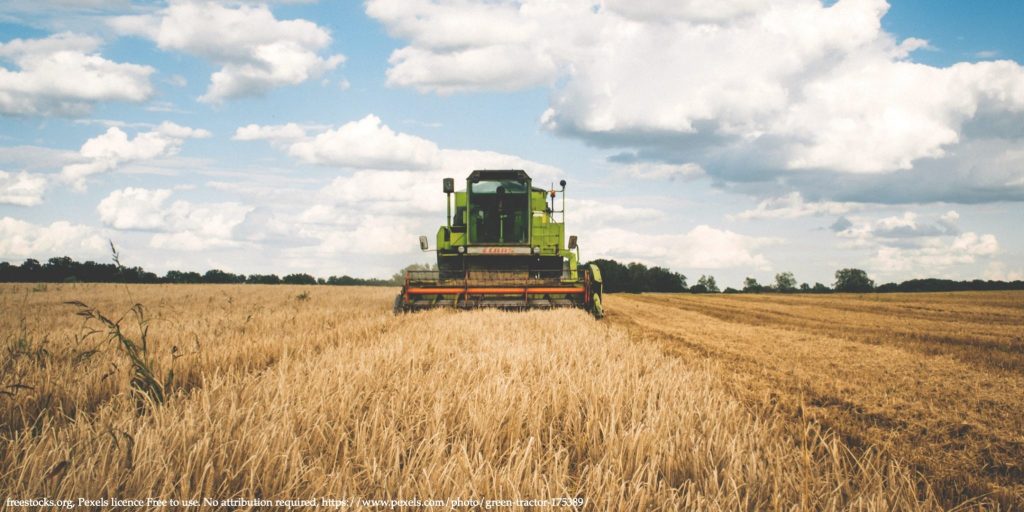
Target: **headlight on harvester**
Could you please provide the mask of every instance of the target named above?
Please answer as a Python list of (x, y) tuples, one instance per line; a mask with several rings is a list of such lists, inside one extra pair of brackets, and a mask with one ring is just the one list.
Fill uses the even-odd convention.
[(466, 249), (466, 247), (464, 246), (458, 246), (457, 248), (457, 252), (460, 253), (465, 253)]
[(532, 253), (536, 255), (539, 255), (541, 251), (540, 247), (538, 246), (534, 246), (532, 249)]

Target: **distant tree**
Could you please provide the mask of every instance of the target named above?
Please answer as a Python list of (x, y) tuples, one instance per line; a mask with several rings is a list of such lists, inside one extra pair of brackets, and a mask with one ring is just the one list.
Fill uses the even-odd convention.
[(874, 291), (880, 293), (889, 293), (899, 291), (899, 286), (895, 283), (889, 282), (891, 283), (886, 283), (875, 287)]
[(834, 286), (835, 291), (839, 292), (860, 293), (872, 292), (874, 285), (874, 281), (870, 279), (865, 271), (853, 268), (840, 269), (836, 271), (835, 276), (836, 280)]
[(740, 290), (731, 287), (727, 287), (723, 292), (723, 293), (728, 294), (734, 294), (741, 293)]
[(252, 274), (247, 277), (246, 282), (252, 284), (281, 284), (281, 279), (275, 274), (262, 275), (260, 274)]
[(747, 277), (744, 281), (743, 292), (750, 293), (756, 293), (763, 292), (764, 288), (756, 279), (751, 277)]
[(627, 292), (631, 293), (650, 292), (676, 293), (687, 290), (687, 277), (680, 273), (673, 272), (667, 268), (655, 266), (649, 268), (642, 263), (634, 262), (625, 265), (614, 260), (602, 259), (596, 259), (584, 265), (594, 264), (600, 269), (605, 292)]
[(708, 293), (708, 289), (707, 289), (706, 285), (698, 283), (698, 284), (691, 286), (688, 291), (691, 293), (698, 294)]
[(817, 281), (811, 289), (812, 293), (830, 293), (832, 290), (827, 286)]
[(196, 272), (185, 272), (174, 270), (170, 270), (164, 276), (163, 281), (170, 283), (181, 284), (191, 284), (203, 282), (203, 276)]
[(802, 293), (806, 293), (811, 291), (811, 288), (809, 284), (805, 282), (806, 283), (801, 283), (799, 288)]
[(646, 291), (649, 283), (646, 282), (647, 272), (648, 270), (646, 266), (640, 263), (632, 262), (627, 265), (628, 287), (626, 291), (637, 293)]
[(355, 278), (345, 275), (341, 276), (331, 276), (321, 283), (319, 278), (317, 283), (338, 286), (394, 286), (395, 284), (394, 277), (390, 279), (366, 278)]
[(16, 280), (17, 272), (18, 268), (8, 262), (4, 261), (0, 263), (0, 282), (12, 282)]
[(775, 275), (775, 289), (780, 292), (786, 293), (795, 291), (796, 289), (797, 282), (792, 272), (782, 272)]
[(202, 276), (202, 282), (207, 283), (219, 284), (240, 283), (245, 283), (245, 275), (238, 275), (216, 269), (210, 269)]
[(704, 290), (709, 293), (717, 293), (720, 291), (717, 285), (714, 277), (710, 275), (702, 275), (698, 281), (698, 286), (703, 286)]
[(654, 266), (648, 269), (644, 279), (644, 291), (666, 293), (676, 293), (686, 291), (686, 276), (682, 274), (672, 272), (666, 268)]
[(286, 276), (281, 281), (286, 284), (310, 285), (314, 285), (317, 283), (316, 279), (312, 276), (308, 274), (302, 273), (298, 273), (294, 274), (290, 274)]
[(29, 258), (24, 261), (20, 267), (20, 274), (25, 277), (29, 277), (28, 281), (33, 281), (38, 280), (41, 275), (41, 266), (37, 260)]

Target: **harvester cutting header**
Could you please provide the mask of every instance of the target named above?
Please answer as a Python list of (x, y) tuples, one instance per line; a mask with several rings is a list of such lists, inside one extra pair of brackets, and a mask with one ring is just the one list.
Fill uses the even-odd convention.
[[(407, 271), (402, 291), (395, 299), (395, 313), (441, 307), (470, 309), (488, 307), (517, 310), (540, 308), (572, 307), (586, 309), (599, 318), (603, 315), (601, 273), (594, 264), (580, 269), (576, 236), (570, 236), (566, 247), (564, 228), (564, 196), (566, 181), (560, 181), (561, 190), (534, 188), (530, 176), (522, 170), (475, 170), (468, 176), (465, 190), (455, 192), (454, 179), (443, 179), (443, 190), (447, 197), (448, 209), (446, 225), (440, 227), (436, 235), (437, 271)], [(427, 236), (420, 236), (421, 250), (430, 250)], [(556, 210), (556, 197), (561, 195), (561, 209)], [(454, 216), (452, 212), (452, 194), (454, 198)]]

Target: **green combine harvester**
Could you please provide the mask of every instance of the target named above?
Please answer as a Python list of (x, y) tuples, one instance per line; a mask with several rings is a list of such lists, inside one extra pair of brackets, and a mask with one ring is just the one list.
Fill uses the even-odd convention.
[[(598, 318), (602, 318), (602, 282), (599, 269), (594, 265), (580, 266), (576, 236), (570, 236), (566, 247), (564, 229), (564, 202), (565, 180), (560, 182), (561, 190), (534, 188), (530, 176), (522, 170), (475, 170), (468, 176), (465, 191), (455, 191), (453, 178), (445, 178), (442, 185), (448, 204), (447, 223), (438, 230), (436, 238), (437, 271), (407, 271), (404, 285), (394, 304), (395, 314), (434, 308), (497, 308), (511, 310), (572, 307), (585, 309)], [(421, 250), (429, 251), (428, 237), (420, 236)], [(561, 210), (555, 210), (555, 199), (561, 193)], [(454, 217), (450, 197), (455, 194)]]

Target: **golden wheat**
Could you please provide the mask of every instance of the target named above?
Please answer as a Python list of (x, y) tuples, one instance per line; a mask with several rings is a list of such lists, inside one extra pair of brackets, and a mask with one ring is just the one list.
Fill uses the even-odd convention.
[[(132, 286), (130, 299), (124, 288), (110, 285), (60, 285), (35, 293), (29, 285), (0, 286), (1, 324), (6, 331), (0, 454), (0, 495), (13, 498), (114, 499), (347, 499), (355, 509), (375, 507), (368, 500), (584, 499), (586, 510), (773, 509), (858, 510), (914, 510), (939, 508), (925, 480), (886, 454), (862, 446), (854, 450), (814, 423), (747, 406), (722, 380), (726, 364), (677, 357), (630, 336), (628, 328), (596, 321), (579, 311), (507, 313), (489, 311), (391, 316), (389, 289), (264, 286)], [(86, 335), (97, 323), (77, 316), (70, 300), (79, 300), (115, 319), (137, 301), (149, 306), (148, 343), (155, 373), (175, 372), (165, 403), (139, 409), (126, 357), (99, 334)], [(142, 336), (126, 317), (125, 336)]]

